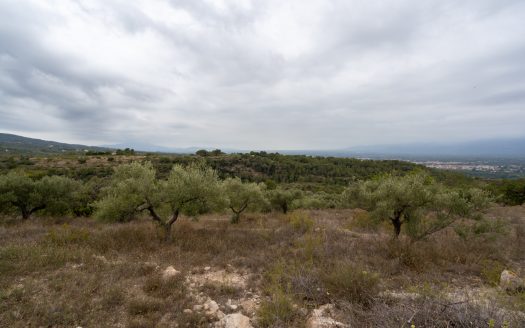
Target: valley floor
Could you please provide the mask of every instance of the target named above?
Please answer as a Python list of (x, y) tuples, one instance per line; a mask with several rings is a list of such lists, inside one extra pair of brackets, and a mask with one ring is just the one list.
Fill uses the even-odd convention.
[(275, 213), (245, 215), (237, 225), (230, 224), (228, 214), (203, 216), (197, 222), (185, 217), (175, 224), (171, 242), (163, 241), (156, 226), (146, 219), (124, 224), (104, 224), (85, 218), (53, 220), (36, 218), (26, 222), (4, 217), (0, 226), (0, 327), (306, 327), (447, 327), (525, 327), (525, 291), (508, 292), (499, 287), (500, 274), (506, 268), (522, 276), (525, 272), (525, 207), (492, 207), (490, 215), (505, 222), (505, 231), (460, 238), (452, 231), (446, 231), (427, 241), (410, 244), (406, 240), (393, 241), (388, 226), (372, 227), (362, 218), (366, 215), (360, 210), (297, 211), (286, 215)]

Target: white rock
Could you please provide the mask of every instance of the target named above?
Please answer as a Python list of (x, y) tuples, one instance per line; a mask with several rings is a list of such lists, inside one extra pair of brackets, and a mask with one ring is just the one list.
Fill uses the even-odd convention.
[(525, 283), (517, 274), (513, 272), (508, 270), (503, 270), (500, 276), (500, 286), (506, 290), (509, 291), (514, 291), (521, 290), (525, 289)]
[(219, 321), (215, 324), (215, 328), (253, 328), (253, 327), (250, 322), (250, 318), (247, 317), (240, 313), (233, 313), (235, 314), (230, 314), (225, 316)]
[(211, 269), (211, 267), (209, 266), (207, 266), (203, 269), (206, 271), (212, 270)]
[(219, 308), (218, 304), (214, 301), (210, 299), (204, 304), (204, 308), (206, 311), (206, 315), (211, 316), (215, 316), (219, 310)]
[(184, 308), (183, 313), (187, 314), (191, 314), (194, 312), (190, 309), (185, 309)]
[(176, 270), (173, 266), (169, 266), (164, 270), (162, 275), (163, 279), (169, 279), (178, 275), (179, 273), (180, 275), (180, 271)]
[(313, 310), (311, 315), (308, 319), (306, 323), (306, 328), (349, 328), (350, 326), (337, 321), (330, 317), (330, 312), (333, 311), (334, 306), (331, 304), (327, 304)]
[(203, 307), (203, 305), (198, 304), (193, 306), (193, 311), (202, 311)]

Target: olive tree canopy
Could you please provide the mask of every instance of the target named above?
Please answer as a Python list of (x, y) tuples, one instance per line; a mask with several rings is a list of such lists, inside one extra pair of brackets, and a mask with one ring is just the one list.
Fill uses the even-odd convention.
[(228, 208), (233, 212), (231, 222), (234, 223), (238, 223), (241, 215), (246, 209), (255, 210), (264, 206), (266, 202), (265, 198), (263, 194), (264, 184), (250, 183), (244, 183), (238, 178), (228, 178), (223, 183), (223, 190), (226, 200)]
[(292, 202), (302, 197), (302, 192), (297, 189), (284, 189), (279, 187), (275, 189), (268, 191), (268, 198), (273, 208), (281, 210), (285, 215), (291, 207)]
[(195, 215), (207, 212), (222, 203), (218, 179), (215, 171), (200, 164), (192, 164), (188, 166), (174, 165), (166, 180), (157, 180), (155, 170), (149, 161), (143, 164), (135, 162), (130, 164), (121, 165), (116, 168), (110, 184), (106, 191), (106, 196), (96, 203), (98, 218), (113, 221), (127, 221), (135, 219), (137, 214), (141, 212), (147, 212), (152, 219), (165, 229), (167, 239), (169, 238), (171, 227), (177, 220), (180, 214)]
[(423, 239), (434, 233), (450, 226), (455, 222), (464, 218), (476, 219), (480, 218), (482, 211), (489, 205), (489, 199), (485, 192), (475, 188), (467, 189), (452, 189), (434, 181), (432, 177), (424, 173), (417, 172), (403, 176), (388, 175), (367, 181), (357, 183), (348, 187), (345, 191), (343, 197), (347, 202), (355, 207), (360, 207), (371, 212), (373, 218), (380, 220), (388, 220), (393, 225), (395, 238), (400, 235), (402, 226), (406, 226), (405, 231), (414, 241)]
[(79, 186), (78, 182), (66, 177), (58, 176), (46, 176), (39, 180), (34, 180), (22, 172), (9, 172), (8, 174), (0, 176), (0, 212), (7, 213), (20, 213), (23, 219), (29, 219), (34, 212), (44, 211), (50, 214), (62, 214), (66, 213), (70, 210), (70, 206), (74, 201), (75, 197), (75, 193)]

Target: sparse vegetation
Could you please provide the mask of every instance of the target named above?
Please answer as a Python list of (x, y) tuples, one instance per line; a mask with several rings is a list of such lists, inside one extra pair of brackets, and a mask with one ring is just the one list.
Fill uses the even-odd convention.
[[(0, 321), (10, 327), (51, 326), (166, 327), (177, 322), (178, 326), (207, 327), (220, 319), (208, 313), (214, 306), (209, 300), (214, 300), (224, 315), (242, 313), (250, 317), (253, 327), (303, 327), (316, 309), (327, 308), (331, 320), (355, 326), (398, 327), (408, 323), (417, 327), (468, 326), (520, 327), (525, 321), (522, 293), (506, 293), (498, 290), (500, 274), (505, 268), (523, 275), (525, 247), (525, 208), (488, 204), (486, 194), (472, 189), (473, 185), (454, 186), (422, 173), (380, 175), (367, 182), (352, 184), (346, 191), (310, 185), (268, 181), (268, 188), (253, 182), (227, 177), (198, 161), (179, 162), (167, 156), (161, 162), (151, 155), (135, 161), (122, 154), (112, 176), (104, 178), (94, 168), (92, 176), (76, 181), (64, 176), (47, 176), (49, 171), (15, 170), (0, 176), (0, 181), (22, 181), (22, 186), (47, 182), (46, 208), (33, 211), (34, 220), (12, 219), (17, 207), (5, 201), (12, 198), (14, 188), (4, 188), (3, 204), (8, 208), (0, 222)], [(409, 206), (400, 213), (402, 239), (392, 240), (390, 218), (399, 206)], [(166, 278), (164, 272), (171, 265), (179, 271)], [(200, 159), (227, 158), (231, 155), (208, 155)], [(232, 215), (224, 210), (243, 217), (231, 226)], [(114, 164), (101, 157), (100, 162), (112, 170)], [(97, 157), (90, 157), (82, 166), (91, 167)], [(174, 236), (169, 244), (162, 240), (168, 235)], [(73, 157), (70, 165), (80, 165)], [(255, 154), (263, 159), (269, 154)]]

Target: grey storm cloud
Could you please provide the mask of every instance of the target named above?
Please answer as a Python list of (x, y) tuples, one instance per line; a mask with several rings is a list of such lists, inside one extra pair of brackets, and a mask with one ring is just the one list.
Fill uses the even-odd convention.
[(117, 144), (133, 142), (169, 147), (208, 146), (249, 149), (332, 149), (369, 144), (444, 141), (523, 136), (525, 132), (525, 40), (524, 34), (525, 2), (519, 0), (413, 1), (382, 1), (312, 0), (308, 1), (192, 0), (125, 1), (121, 0), (59, 0), (51, 2), (32, 0), (0, 0), (0, 130), (35, 137), (92, 144)]

